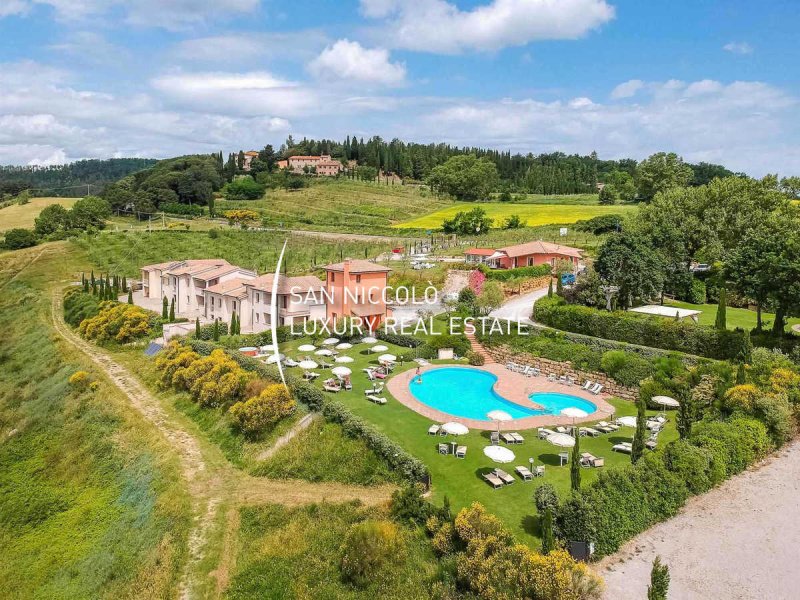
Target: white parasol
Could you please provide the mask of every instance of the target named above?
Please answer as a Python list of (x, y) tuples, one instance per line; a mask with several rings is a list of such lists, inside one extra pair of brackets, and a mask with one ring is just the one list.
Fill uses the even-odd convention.
[(352, 372), (350, 368), (342, 366), (338, 366), (331, 369), (331, 372), (338, 377), (343, 377), (351, 375)]
[(335, 359), (336, 364), (337, 363), (350, 363), (354, 362), (354, 358), (353, 358), (349, 356), (340, 356)]
[(298, 363), (298, 365), (301, 369), (308, 370), (313, 369), (318, 367), (318, 363), (314, 361), (310, 360), (303, 360)]
[(561, 410), (560, 413), (563, 416), (574, 418), (583, 418), (588, 416), (587, 412), (581, 409), (574, 407), (568, 407)]
[(651, 399), (652, 402), (661, 406), (671, 408), (677, 408), (680, 406), (680, 402), (673, 398), (666, 396), (653, 396)]
[(383, 354), (377, 358), (381, 362), (396, 362), (397, 358), (395, 355), (391, 354)]
[(317, 349), (316, 348), (315, 346), (311, 344), (305, 344), (298, 347), (298, 351), (305, 352), (311, 352)]
[(442, 429), (448, 434), (453, 435), (464, 435), (469, 433), (469, 429), (464, 425), (460, 423), (454, 422), (449, 422), (442, 425)]
[(637, 427), (637, 418), (633, 416), (623, 416), (616, 420), (617, 424), (628, 427)]
[(554, 445), (561, 447), (574, 447), (575, 443), (575, 439), (570, 435), (562, 433), (552, 433), (545, 438), (546, 440)]
[(500, 463), (509, 463), (515, 459), (515, 455), (509, 448), (501, 446), (487, 446), (483, 451), (485, 455), (494, 461)]
[(486, 416), (491, 420), (497, 422), (499, 432), (501, 422), (513, 420), (512, 415), (502, 410), (491, 410)]
[(361, 341), (361, 343), (372, 344), (376, 343), (377, 339), (375, 337), (367, 336), (368, 337), (364, 337)]
[(336, 345), (336, 349), (341, 350), (347, 350), (353, 348), (352, 344), (345, 342)]
[(320, 349), (315, 352), (316, 355), (323, 356), (332, 356), (333, 354), (332, 350), (326, 349)]
[(372, 352), (384, 352), (388, 350), (388, 347), (384, 345), (375, 345), (369, 350)]
[(323, 339), (322, 345), (326, 345), (326, 346), (330, 345), (334, 345), (339, 343), (339, 339), (337, 338), (328, 338), (324, 340)]
[(283, 360), (286, 356), (283, 354), (279, 354), (275, 355), (273, 354), (266, 358), (265, 363), (268, 364), (273, 364)]

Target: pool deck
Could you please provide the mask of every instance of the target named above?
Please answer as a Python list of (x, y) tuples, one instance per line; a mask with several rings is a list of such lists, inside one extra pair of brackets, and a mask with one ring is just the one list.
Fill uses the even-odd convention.
[[(528, 377), (510, 370), (497, 363), (476, 367), (452, 364), (442, 365), (428, 365), (420, 368), (424, 378), (424, 372), (442, 368), (454, 368), (477, 369), (492, 373), (498, 377), (493, 389), (505, 399), (526, 408), (532, 409), (541, 408), (528, 399), (531, 393), (548, 392), (569, 394), (588, 401), (597, 406), (597, 410), (584, 418), (573, 418), (564, 416), (548, 415), (526, 417), (500, 423), (500, 430), (510, 431), (532, 429), (546, 426), (571, 425), (575, 423), (586, 423), (606, 419), (614, 412), (614, 407), (605, 400), (606, 394), (595, 395), (575, 385), (570, 386), (550, 381), (545, 377)], [(410, 381), (416, 376), (416, 369), (411, 369), (390, 378), (386, 386), (389, 392), (402, 404), (420, 414), (440, 423), (449, 422), (457, 422), (478, 430), (497, 430), (497, 422), (465, 418), (442, 412), (418, 401), (409, 390)]]

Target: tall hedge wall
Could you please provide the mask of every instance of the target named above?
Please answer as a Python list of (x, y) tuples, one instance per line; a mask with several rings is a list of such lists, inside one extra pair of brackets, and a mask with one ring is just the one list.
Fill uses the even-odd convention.
[(689, 322), (653, 316), (647, 317), (619, 311), (609, 312), (579, 305), (568, 305), (562, 298), (542, 298), (534, 305), (534, 319), (543, 324), (562, 330), (608, 339), (688, 353), (721, 360), (728, 360), (749, 356), (752, 347), (748, 332), (739, 329), (723, 331)]

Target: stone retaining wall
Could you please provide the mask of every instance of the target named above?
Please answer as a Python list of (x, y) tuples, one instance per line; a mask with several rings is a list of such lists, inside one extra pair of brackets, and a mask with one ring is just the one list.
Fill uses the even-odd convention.
[[(549, 275), (543, 276), (531, 279), (527, 279), (519, 285), (509, 286), (505, 282), (500, 282), (504, 293), (505, 297), (509, 298), (547, 287), (551, 278)], [(531, 306), (531, 312), (533, 312), (533, 306)]]
[(509, 362), (531, 366), (540, 369), (543, 375), (568, 376), (582, 383), (587, 379), (600, 383), (605, 387), (604, 391), (610, 395), (634, 402), (638, 399), (638, 389), (630, 388), (620, 385), (603, 373), (588, 372), (577, 369), (569, 362), (559, 362), (540, 357), (536, 357), (526, 353), (515, 352), (505, 346), (488, 347), (484, 346), (489, 354), (493, 357), (495, 361), (503, 365)]

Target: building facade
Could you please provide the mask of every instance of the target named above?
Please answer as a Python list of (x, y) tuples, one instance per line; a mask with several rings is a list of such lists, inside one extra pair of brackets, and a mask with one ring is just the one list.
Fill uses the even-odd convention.
[(245, 283), (249, 311), (248, 326), (252, 332), (257, 333), (278, 326), (300, 324), (310, 320), (324, 320), (326, 312), (323, 291), (323, 282), (314, 276), (288, 277), (281, 275), (278, 280), (276, 299), (274, 312), (272, 300), (275, 278), (275, 274), (266, 274)]
[(343, 262), (324, 266), (326, 273), (326, 314), (328, 319), (334, 323), (337, 319), (358, 317), (366, 328), (373, 331), (392, 313), (386, 303), (386, 290), (388, 278), (391, 269), (365, 260), (347, 260)]
[(487, 257), (485, 263), (492, 268), (508, 269), (547, 264), (555, 268), (561, 262), (569, 263), (573, 272), (577, 271), (583, 252), (579, 249), (538, 240), (533, 242), (497, 249), (492, 255)]

